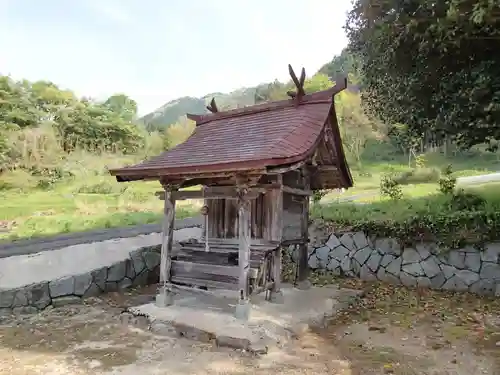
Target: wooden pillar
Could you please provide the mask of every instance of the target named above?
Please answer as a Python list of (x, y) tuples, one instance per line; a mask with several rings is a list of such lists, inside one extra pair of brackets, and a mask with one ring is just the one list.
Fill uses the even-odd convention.
[(164, 217), (162, 235), (161, 255), (160, 274), (160, 285), (159, 292), (156, 299), (157, 305), (163, 307), (171, 305), (173, 302), (173, 293), (170, 282), (171, 270), (171, 261), (173, 238), (173, 234), (175, 215), (175, 201), (172, 192), (177, 189), (170, 187), (165, 187), (164, 213)]
[[(276, 195), (272, 207), (272, 212), (273, 218), (272, 223), (271, 238), (273, 241), (277, 241), (281, 243), (283, 230), (283, 177), (280, 173), (278, 176), (279, 189), (275, 191)], [(270, 302), (282, 303), (281, 279), (282, 267), (282, 250), (281, 247), (273, 253), (273, 269), (272, 271), (274, 284), (270, 296)]]
[[(301, 221), (301, 242), (299, 246), (297, 281), (297, 288), (302, 289), (308, 289), (311, 285), (308, 279), (309, 275), (308, 256), (309, 230), (309, 215), (310, 197), (305, 195), (303, 205), (303, 209)], [(303, 167), (302, 171), (305, 190), (310, 190), (310, 177), (307, 169)]]
[(238, 201), (238, 226), (239, 248), (238, 256), (239, 272), (239, 300), (237, 305), (235, 314), (238, 319), (248, 320), (250, 311), (250, 303), (248, 293), (249, 289), (248, 282), (248, 275), (250, 267), (250, 244), (251, 240), (250, 235), (250, 203), (243, 193)]

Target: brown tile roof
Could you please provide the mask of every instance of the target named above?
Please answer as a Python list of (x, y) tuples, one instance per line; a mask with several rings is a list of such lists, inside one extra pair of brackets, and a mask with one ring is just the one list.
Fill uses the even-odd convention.
[(329, 116), (333, 101), (333, 95), (344, 87), (335, 87), (328, 90), (303, 96), (298, 107), (292, 99), (210, 114), (190, 117), (197, 119), (197, 126), (193, 134), (183, 143), (157, 156), (136, 165), (109, 171), (120, 180), (127, 180), (170, 175), (194, 174), (264, 168), (292, 163), (303, 160), (312, 153), (320, 140), (320, 135)]

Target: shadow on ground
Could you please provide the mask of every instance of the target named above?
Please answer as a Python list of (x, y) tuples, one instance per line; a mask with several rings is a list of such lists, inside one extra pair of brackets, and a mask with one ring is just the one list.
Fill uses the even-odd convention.
[(314, 374), (366, 375), (389, 374), (404, 375), (485, 374), (500, 374), (500, 331), (499, 302), (492, 299), (484, 299), (473, 296), (411, 291), (404, 288), (350, 283), (349, 287), (365, 288), (367, 292), (361, 304), (337, 318), (325, 329), (317, 329), (262, 356), (256, 356), (240, 351), (218, 348), (213, 345), (175, 337), (155, 336), (144, 327), (132, 327), (121, 324), (118, 317), (125, 307), (146, 303), (154, 293), (154, 285), (124, 294), (111, 294), (99, 299), (88, 299), (85, 304), (49, 310), (35, 316), (5, 317), (0, 322), (0, 372), (15, 375), (64, 373), (79, 374), (167, 374), (171, 375), (204, 374)]

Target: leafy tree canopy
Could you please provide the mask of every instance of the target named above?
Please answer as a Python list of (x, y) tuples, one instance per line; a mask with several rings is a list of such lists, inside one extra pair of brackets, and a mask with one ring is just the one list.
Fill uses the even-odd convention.
[(349, 15), (346, 27), (352, 52), (361, 57), (365, 103), (386, 122), (408, 124), (408, 133), (420, 135), (429, 133), (452, 136), (464, 147), (500, 139), (500, 45), (500, 3), (495, 0), (354, 0), (354, 6)]

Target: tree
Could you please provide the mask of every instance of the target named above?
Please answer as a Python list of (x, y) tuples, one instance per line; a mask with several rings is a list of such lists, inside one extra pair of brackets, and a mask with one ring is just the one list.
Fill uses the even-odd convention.
[(355, 159), (359, 164), (361, 161), (361, 155), (368, 140), (375, 138), (380, 128), (380, 124), (365, 113), (361, 105), (361, 98), (359, 94), (348, 91), (342, 91), (336, 98), (337, 116), (343, 144), (347, 150)]
[(448, 136), (467, 147), (500, 138), (500, 56), (497, 52), (500, 47), (500, 4), (495, 0), (355, 0), (346, 25), (351, 51), (361, 57), (361, 66), (363, 74), (363, 93), (366, 104), (388, 123), (403, 123), (408, 125), (409, 133), (440, 140)]
[(318, 73), (324, 74), (333, 80), (340, 76), (348, 76), (350, 83), (355, 84), (360, 84), (362, 78), (361, 67), (361, 62), (360, 58), (347, 48), (344, 48), (339, 55), (334, 56), (330, 62), (326, 64), (321, 67)]
[(104, 103), (108, 108), (126, 121), (135, 121), (137, 118), (137, 103), (126, 95), (124, 94), (115, 94), (108, 98)]

